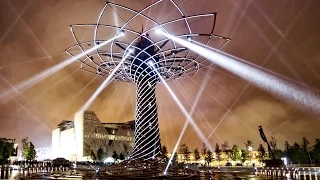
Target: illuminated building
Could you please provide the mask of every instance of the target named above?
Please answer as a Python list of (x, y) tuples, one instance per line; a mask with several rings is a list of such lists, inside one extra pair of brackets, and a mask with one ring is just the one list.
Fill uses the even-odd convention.
[(75, 114), (74, 121), (67, 121), (65, 120), (58, 124), (58, 128), (52, 131), (52, 158), (62, 157), (71, 160), (89, 160), (92, 153), (96, 155), (99, 148), (101, 148), (106, 154), (109, 158), (115, 150), (118, 154), (122, 153), (123, 155), (128, 156), (131, 152), (133, 144), (134, 125), (134, 121), (130, 121), (126, 123), (101, 123), (96, 114), (92, 111), (84, 110), (86, 111), (80, 111)]

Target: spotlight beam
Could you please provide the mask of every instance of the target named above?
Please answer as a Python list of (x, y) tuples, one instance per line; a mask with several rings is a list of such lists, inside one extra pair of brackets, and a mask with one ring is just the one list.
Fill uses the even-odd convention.
[(10, 95), (16, 91), (20, 93), (22, 91), (20, 90), (25, 90), (31, 87), (50, 76), (60, 70), (74, 62), (87, 54), (92, 52), (111, 42), (113, 40), (121, 36), (121, 35), (117, 36), (116, 36), (104, 42), (85, 51), (64, 61), (37, 74), (21, 82), (14, 86), (14, 89), (7, 90), (3, 93), (0, 95), (0, 99), (3, 99)]
[(112, 79), (114, 75), (126, 59), (130, 54), (131, 53), (127, 53), (115, 68), (99, 87), (90, 98), (82, 107), (81, 110), (85, 110), (88, 109), (93, 102), (102, 91), (109, 83)]
[(204, 135), (193, 119), (189, 114), (185, 108), (182, 104), (181, 102), (174, 93), (167, 83), (160, 74), (157, 69), (153, 66), (152, 67), (157, 74), (161, 81), (164, 85), (180, 109), (185, 117), (186, 117), (188, 122), (192, 125), (194, 129), (201, 139), (207, 146), (212, 152), (213, 150), (213, 148)]
[[(202, 94), (204, 90), (204, 88), (208, 82), (209, 78), (209, 76), (205, 76), (202, 83), (201, 87), (198, 92), (195, 99), (193, 104), (192, 105), (191, 109), (189, 113), (189, 117), (192, 117), (192, 113), (193, 114), (195, 109)], [(182, 130), (180, 134), (177, 142), (172, 153), (167, 165), (165, 169), (164, 173), (165, 175), (167, 171), (177, 150), (183, 136), (185, 132), (188, 125), (189, 125), (189, 121), (187, 120), (184, 125)], [(212, 70), (209, 70), (211, 75)]]
[(320, 99), (319, 95), (312, 91), (293, 82), (283, 78), (278, 77), (274, 75), (269, 72), (266, 72), (249, 64), (244, 60), (233, 56), (226, 53), (223, 53), (217, 50), (213, 51), (200, 46), (194, 44), (161, 31), (157, 31), (161, 34), (184, 46), (206, 58), (212, 62), (227, 70), (240, 77), (252, 83), (266, 91), (280, 98), (289, 102), (297, 105), (303, 110), (310, 111), (320, 116)]

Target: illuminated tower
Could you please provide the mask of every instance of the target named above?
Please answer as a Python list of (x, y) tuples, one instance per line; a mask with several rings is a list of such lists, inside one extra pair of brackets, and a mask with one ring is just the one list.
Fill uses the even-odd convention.
[[(71, 25), (71, 31), (77, 44), (67, 49), (66, 52), (72, 56), (89, 49), (93, 46), (105, 42), (107, 38), (117, 37), (121, 33), (125, 34), (124, 36), (117, 38), (110, 43), (104, 46), (80, 59), (82, 69), (88, 72), (99, 75), (103, 78), (107, 78), (113, 70), (119, 67), (113, 76), (113, 80), (118, 81), (134, 83), (136, 87), (136, 111), (135, 132), (133, 152), (130, 157), (133, 161), (137, 159), (142, 160), (152, 159), (160, 153), (160, 134), (158, 122), (158, 117), (155, 88), (160, 81), (159, 75), (166, 81), (192, 76), (198, 72), (201, 68), (211, 65), (211, 62), (192, 52), (184, 47), (180, 46), (173, 41), (155, 33), (158, 28), (165, 32), (190, 41), (196, 41), (220, 49), (231, 40), (213, 33), (216, 19), (216, 13), (210, 13), (190, 16), (186, 16), (176, 3), (172, 0), (168, 1), (158, 0), (139, 11), (117, 4), (108, 1), (99, 15), (97, 22), (93, 24), (79, 24)], [(171, 8), (172, 14), (178, 17), (162, 22), (158, 22), (152, 18), (145, 15), (147, 11), (156, 6)], [(125, 13), (126, 17), (131, 13), (131, 17), (122, 23), (122, 26), (104, 22), (111, 11), (116, 11)], [(84, 29), (93, 29), (93, 39), (88, 41), (79, 42), (81, 35), (85, 36), (85, 34), (77, 33)], [(198, 25), (196, 23), (201, 21), (204, 25), (203, 32), (194, 33), (191, 29), (195, 28), (199, 31)], [(146, 31), (136, 31), (133, 27), (141, 27), (141, 24), (146, 26)], [(169, 2), (165, 4), (160, 2)], [(124, 16), (120, 16), (122, 20)]]
[(131, 158), (140, 158), (144, 159), (153, 158), (160, 153), (160, 135), (158, 121), (158, 116), (156, 100), (155, 88), (159, 78), (157, 78), (152, 66), (157, 64), (159, 62), (159, 58), (155, 56), (155, 51), (156, 49), (151, 41), (147, 39), (150, 36), (147, 34), (142, 36), (135, 45), (136, 48), (132, 51), (133, 57), (131, 60), (130, 74), (136, 85), (137, 90), (136, 101), (136, 122), (134, 146)]

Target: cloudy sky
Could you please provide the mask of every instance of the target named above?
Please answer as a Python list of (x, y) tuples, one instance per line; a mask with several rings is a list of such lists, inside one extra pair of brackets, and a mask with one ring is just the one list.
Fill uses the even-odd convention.
[[(68, 25), (75, 24), (94, 24), (106, 1), (102, 0), (0, 0), (0, 92), (4, 93), (11, 89), (12, 93), (1, 99), (0, 128), (0, 137), (16, 138), (19, 143), (22, 138), (28, 136), (38, 147), (51, 146), (51, 132), (61, 120), (72, 120), (75, 112), (86, 102), (104, 80), (92, 74), (79, 70), (80, 62), (75, 62), (30, 88), (14, 90), (14, 86), (32, 76), (71, 57), (65, 53), (65, 49), (75, 44)], [(320, 0), (266, 0), (262, 1), (244, 0), (196, 0), (176, 0), (176, 2), (187, 16), (196, 14), (218, 12), (215, 33), (233, 39), (222, 50), (228, 53), (299, 82), (318, 92), (320, 88), (320, 20)], [(213, 144), (227, 141), (231, 144), (236, 143), (242, 146), (246, 140), (252, 140), (256, 146), (261, 143), (257, 126), (262, 125), (267, 135), (276, 137), (280, 145), (286, 140), (292, 143), (306, 135), (310, 140), (320, 136), (319, 128), (320, 120), (315, 114), (277, 98), (218, 66), (213, 65), (201, 70), (193, 77), (175, 80), (168, 83), (189, 112), (204, 78), (210, 76), (193, 115), (194, 120), (206, 136), (212, 135), (208, 141)], [(102, 122), (124, 122), (134, 119), (135, 95), (135, 84), (119, 82), (112, 82), (101, 93), (89, 109), (94, 110)], [(157, 84), (157, 96), (159, 119), (162, 143), (172, 149), (181, 131), (185, 119), (163, 84)], [(173, 6), (165, 0), (145, 13), (159, 22), (165, 22), (177, 14)], [(101, 23), (119, 25), (133, 15), (117, 8), (107, 9)], [(140, 10), (150, 4), (153, 0), (114, 0), (113, 2), (124, 5), (136, 10)], [(190, 125), (182, 140), (193, 148), (201, 146), (202, 142)], [(93, 39), (92, 30), (84, 28), (77, 30), (82, 41)], [(204, 20), (193, 23), (192, 27), (196, 33), (206, 31), (208, 24)], [(132, 29), (140, 32), (142, 24), (147, 25), (147, 21), (141, 18), (130, 24)], [(147, 27), (153, 27), (151, 23)]]

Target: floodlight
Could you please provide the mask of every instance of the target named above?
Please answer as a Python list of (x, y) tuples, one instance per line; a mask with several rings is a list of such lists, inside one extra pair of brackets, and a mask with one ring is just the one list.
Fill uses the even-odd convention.
[(134, 48), (129, 48), (129, 53), (134, 53), (135, 52)]
[(162, 29), (158, 28), (155, 30), (157, 34), (162, 34), (163, 33)]
[(119, 32), (119, 36), (124, 36), (125, 34), (124, 30), (122, 30)]
[(154, 64), (153, 60), (149, 60), (147, 63), (151, 66), (155, 65)]

